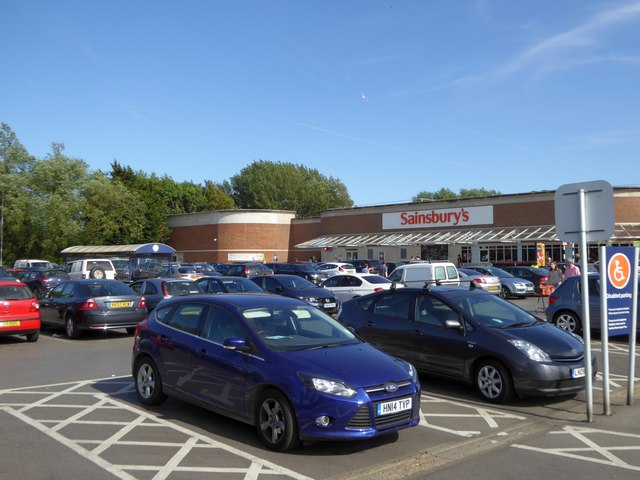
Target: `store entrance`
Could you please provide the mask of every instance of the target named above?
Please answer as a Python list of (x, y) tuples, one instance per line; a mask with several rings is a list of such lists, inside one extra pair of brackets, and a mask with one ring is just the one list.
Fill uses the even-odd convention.
[(447, 261), (449, 257), (448, 256), (448, 245), (421, 245), (421, 260), (443, 261)]

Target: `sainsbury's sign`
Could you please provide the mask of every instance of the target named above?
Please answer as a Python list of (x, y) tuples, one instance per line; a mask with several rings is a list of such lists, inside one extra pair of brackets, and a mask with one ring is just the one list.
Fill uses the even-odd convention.
[(391, 213), (384, 213), (382, 220), (382, 229), (388, 229), (421, 228), (433, 228), (454, 226), (457, 227), (475, 225), (489, 225), (493, 224), (493, 206), (484, 206), (480, 207), (465, 207), (445, 209), (436, 209), (395, 212)]

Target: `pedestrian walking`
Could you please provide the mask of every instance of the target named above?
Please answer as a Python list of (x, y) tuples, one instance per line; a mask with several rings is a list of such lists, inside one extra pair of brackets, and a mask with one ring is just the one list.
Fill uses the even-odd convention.
[(554, 289), (558, 287), (562, 282), (564, 278), (563, 272), (558, 268), (557, 263), (552, 261), (550, 264), (550, 268), (548, 276), (548, 283), (554, 287)]
[(568, 259), (566, 263), (566, 266), (564, 272), (564, 279), (574, 276), (579, 276), (581, 272), (580, 271), (579, 267), (577, 267), (572, 259)]
[(388, 268), (385, 261), (383, 259), (380, 263), (379, 274), (384, 277), (387, 277), (388, 275)]

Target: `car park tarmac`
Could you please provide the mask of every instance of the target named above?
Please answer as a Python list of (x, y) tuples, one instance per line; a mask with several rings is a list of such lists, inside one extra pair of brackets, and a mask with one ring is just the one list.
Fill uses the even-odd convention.
[[(476, 479), (508, 478), (510, 469), (525, 477), (548, 475), (557, 478), (572, 478), (582, 473), (583, 478), (636, 478), (640, 466), (640, 431), (637, 406), (626, 406), (626, 343), (616, 340), (610, 344), (613, 416), (602, 415), (602, 380), (594, 380), (594, 422), (586, 423), (584, 392), (567, 398), (524, 398), (499, 406), (480, 401), (473, 390), (466, 386), (422, 376), (421, 421), (418, 427), (373, 440), (353, 442), (320, 442), (285, 454), (266, 451), (257, 440), (253, 428), (170, 398), (163, 406), (148, 409), (137, 403), (129, 370), (132, 338), (121, 332), (92, 332), (78, 341), (66, 340), (63, 331), (46, 329), (35, 345), (14, 337), (0, 338), (0, 360), (4, 366), (0, 391), (0, 434), (5, 441), (0, 452), (0, 470), (3, 478), (120, 478), (137, 479), (264, 478), (367, 479), (425, 478), (457, 478), (473, 474)], [(536, 297), (513, 301), (540, 316)], [(600, 341), (596, 338), (592, 343), (593, 351), (600, 356)]]

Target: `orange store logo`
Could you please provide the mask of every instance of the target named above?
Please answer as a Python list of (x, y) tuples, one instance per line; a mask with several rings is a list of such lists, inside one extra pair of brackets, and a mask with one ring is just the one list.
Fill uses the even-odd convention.
[(610, 259), (608, 263), (607, 271), (610, 283), (617, 289), (624, 289), (627, 285), (632, 275), (630, 262), (627, 256), (621, 253), (615, 253)]

